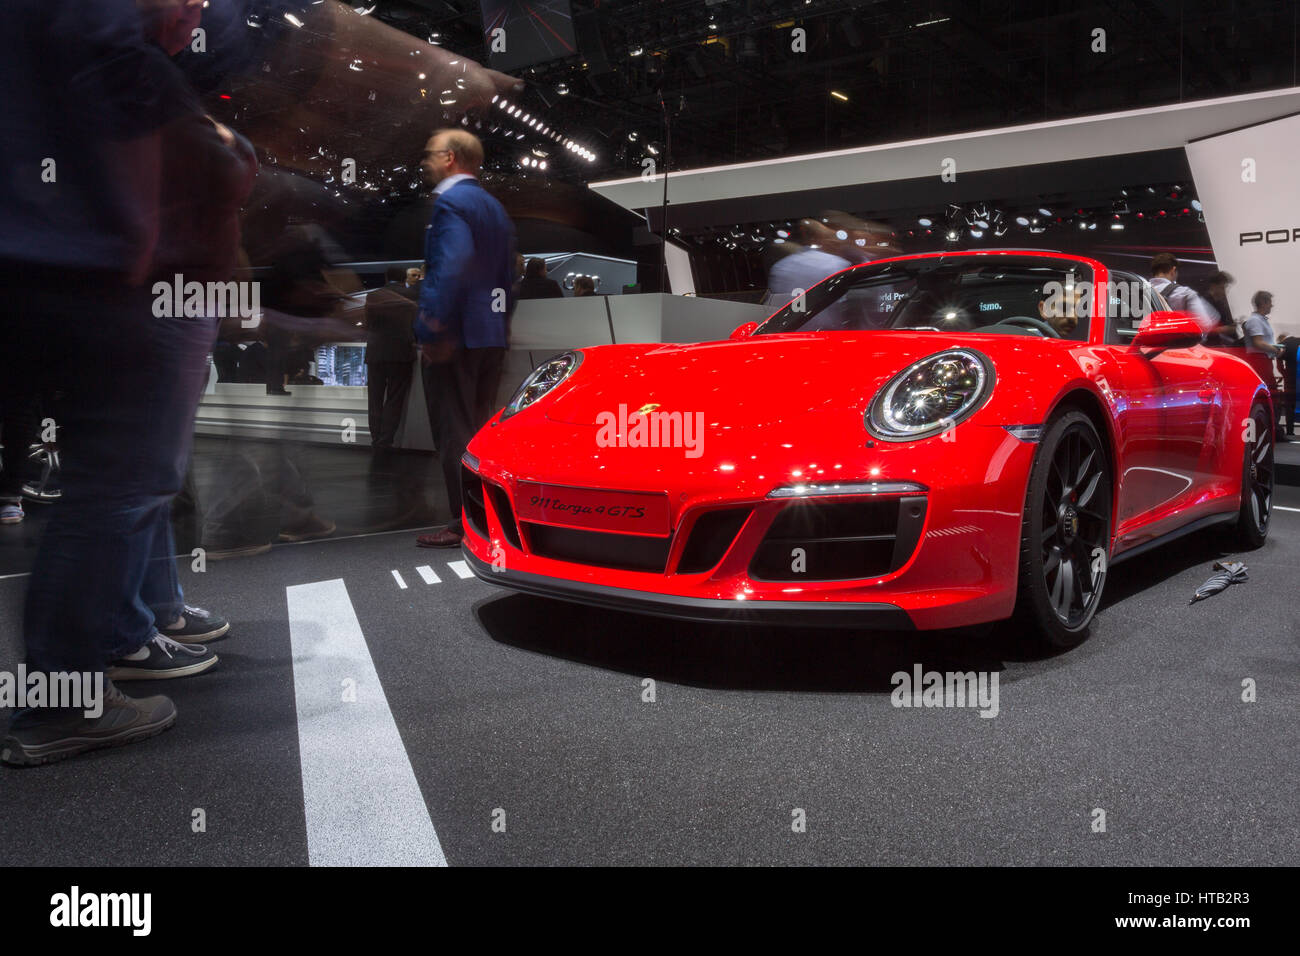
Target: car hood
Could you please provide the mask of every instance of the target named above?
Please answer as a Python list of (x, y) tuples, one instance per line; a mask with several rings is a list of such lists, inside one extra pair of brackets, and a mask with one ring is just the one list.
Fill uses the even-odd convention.
[(709, 428), (725, 428), (730, 425), (761, 426), (827, 411), (863, 413), (873, 396), (889, 378), (917, 360), (952, 347), (974, 348), (996, 361), (1010, 350), (1058, 348), (1063, 344), (1021, 335), (947, 336), (933, 333), (875, 332), (855, 334), (799, 333), (762, 336), (731, 342), (657, 346), (609, 346), (589, 350), (573, 384), (546, 409), (547, 418), (576, 425), (596, 425), (601, 414), (632, 413), (650, 404), (660, 413), (702, 413)]

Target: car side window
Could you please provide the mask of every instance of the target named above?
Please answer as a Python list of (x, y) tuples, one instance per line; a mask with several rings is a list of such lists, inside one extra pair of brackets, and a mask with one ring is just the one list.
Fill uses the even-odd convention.
[(1107, 317), (1105, 345), (1123, 345), (1132, 341), (1143, 319), (1153, 311), (1167, 308), (1148, 282), (1132, 273), (1111, 271), (1109, 275), (1107, 297)]

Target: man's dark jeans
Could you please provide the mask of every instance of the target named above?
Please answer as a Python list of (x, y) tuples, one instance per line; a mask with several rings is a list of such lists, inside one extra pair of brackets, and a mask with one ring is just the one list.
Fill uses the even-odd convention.
[(55, 419), (61, 454), (61, 498), (52, 508), (28, 584), (23, 626), (28, 666), (37, 671), (100, 671), (107, 661), (142, 646), (153, 635), (156, 613), (164, 626), (181, 607), (173, 550), (168, 507), (184, 480), (197, 404), (207, 373), (206, 357), (215, 339), (216, 324), (208, 318), (155, 318), (149, 286), (132, 290), (114, 276), (0, 264), (0, 289), (8, 313), (0, 318), (0, 375), (35, 393), (57, 391), (47, 416)]

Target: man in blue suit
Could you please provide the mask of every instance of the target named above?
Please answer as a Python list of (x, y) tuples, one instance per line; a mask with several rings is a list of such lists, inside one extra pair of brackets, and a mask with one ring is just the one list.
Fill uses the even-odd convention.
[(485, 154), (479, 139), (462, 129), (437, 130), (426, 145), (420, 167), (426, 179), (436, 184), (434, 208), (425, 243), (426, 275), (419, 299), (420, 313), (414, 326), (423, 364), (432, 373), (425, 375), (435, 437), (448, 492), (451, 520), (444, 530), (417, 538), (420, 547), (458, 547), (463, 533), (460, 460), (472, 435), (490, 419), (503, 369), (508, 333), (508, 320), (514, 306), (513, 275), (516, 242), (513, 225), (500, 203), (482, 188), (477, 178)]

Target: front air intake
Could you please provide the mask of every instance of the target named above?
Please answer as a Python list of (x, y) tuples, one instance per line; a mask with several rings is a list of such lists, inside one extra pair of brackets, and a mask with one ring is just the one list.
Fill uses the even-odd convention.
[(842, 501), (812, 500), (792, 502), (777, 515), (750, 563), (750, 575), (757, 581), (835, 581), (865, 579), (891, 573), (905, 564), (917, 546), (924, 521), (927, 500), (923, 495)]
[(462, 464), (461, 473), (462, 494), (465, 519), (473, 530), (482, 538), (489, 539), (486, 511), (484, 500), (484, 487), (481, 478)]
[(752, 508), (733, 508), (708, 511), (697, 518), (693, 526), (677, 567), (677, 573), (701, 573), (713, 569), (722, 559), (751, 512)]

